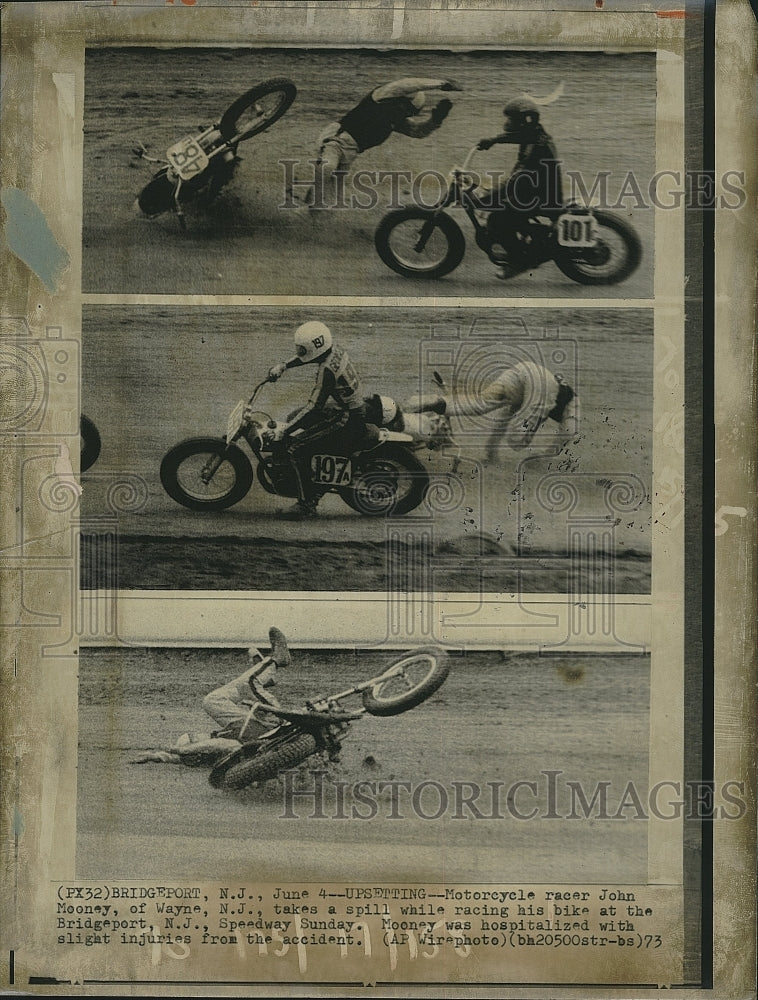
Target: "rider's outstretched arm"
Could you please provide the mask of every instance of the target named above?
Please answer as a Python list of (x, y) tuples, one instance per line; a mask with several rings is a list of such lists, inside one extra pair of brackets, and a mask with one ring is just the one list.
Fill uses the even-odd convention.
[(372, 96), (375, 101), (391, 98), (409, 96), (420, 91), (428, 90), (461, 91), (461, 87), (453, 82), (445, 79), (415, 78), (409, 77), (397, 80), (374, 89)]
[(412, 138), (424, 138), (438, 129), (447, 116), (452, 106), (452, 102), (443, 99), (432, 109), (429, 115), (415, 116), (395, 125), (394, 130)]
[(477, 145), (477, 149), (486, 150), (496, 144), (514, 144), (520, 141), (511, 133), (503, 132), (493, 137), (481, 139)]

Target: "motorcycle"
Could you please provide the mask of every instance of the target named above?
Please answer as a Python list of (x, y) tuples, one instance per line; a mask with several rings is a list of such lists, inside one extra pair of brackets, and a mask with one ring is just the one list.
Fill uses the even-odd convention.
[[(380, 674), (336, 694), (307, 701), (302, 709), (290, 710), (265, 706), (264, 712), (281, 720), (274, 728), (248, 741), (244, 740), (244, 725), (240, 745), (217, 760), (209, 775), (210, 784), (216, 788), (239, 790), (270, 779), (319, 755), (335, 763), (352, 723), (367, 713), (374, 716), (387, 717), (403, 713), (421, 704), (439, 689), (449, 675), (450, 665), (446, 652), (438, 646), (421, 647), (394, 661)], [(342, 702), (357, 695), (361, 696), (362, 705), (349, 712), (342, 708)], [(257, 705), (251, 709), (251, 716), (263, 706)]]
[(86, 415), (80, 414), (80, 472), (86, 472), (97, 460), (101, 450), (101, 438), (98, 430), (94, 423)]
[[(449, 176), (447, 191), (438, 203), (430, 208), (411, 206), (391, 211), (382, 218), (375, 233), (375, 246), (379, 256), (388, 267), (402, 276), (429, 279), (441, 278), (455, 270), (463, 260), (466, 242), (461, 227), (444, 209), (461, 206), (473, 225), (476, 243), (496, 265), (509, 267), (508, 258), (494, 249), (496, 242), (488, 231), (487, 218), (494, 208), (475, 193), (477, 179), (468, 172), (471, 159), (477, 150), (476, 145), (467, 154), (462, 167), (454, 167)], [(639, 266), (642, 250), (636, 231), (624, 220), (613, 214), (570, 203), (555, 218), (535, 213), (520, 225), (518, 235), (523, 257), (513, 269), (513, 274), (533, 269), (552, 260), (564, 275), (583, 285), (602, 285), (619, 283), (629, 277)]]
[[(284, 423), (277, 422), (266, 412), (252, 410), (253, 404), (261, 391), (272, 379), (268, 377), (256, 386), (248, 401), (240, 400), (229, 415), (225, 437), (195, 437), (179, 442), (165, 454), (160, 467), (160, 479), (167, 494), (179, 504), (193, 511), (220, 511), (235, 505), (247, 495), (256, 476), (260, 485), (270, 494), (293, 498), (298, 496), (296, 473), (288, 453), (280, 439)], [(366, 516), (402, 515), (415, 509), (424, 501), (430, 481), (428, 472), (413, 452), (417, 444), (411, 434), (379, 427), (377, 439), (366, 442), (359, 451), (339, 443), (339, 425), (335, 421), (335, 433), (313, 445), (323, 450), (310, 456), (310, 475), (322, 494), (334, 492), (352, 509)], [(253, 462), (243, 448), (244, 443), (249, 448)]]
[(136, 204), (140, 212), (151, 219), (167, 211), (175, 211), (182, 229), (186, 228), (183, 206), (200, 196), (209, 204), (233, 177), (240, 161), (237, 151), (238, 144), (267, 129), (284, 115), (294, 101), (297, 92), (295, 84), (287, 78), (272, 78), (247, 91), (229, 106), (217, 124), (202, 127), (181, 139), (168, 149), (164, 161), (150, 156), (142, 143), (133, 150), (135, 156), (150, 162), (164, 164), (137, 196)]

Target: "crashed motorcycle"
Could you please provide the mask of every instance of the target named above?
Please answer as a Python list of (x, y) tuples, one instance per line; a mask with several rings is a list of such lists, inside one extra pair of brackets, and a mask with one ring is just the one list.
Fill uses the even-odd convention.
[(241, 158), (237, 155), (238, 144), (266, 130), (284, 115), (294, 101), (297, 92), (295, 84), (287, 78), (272, 78), (250, 89), (231, 104), (216, 124), (205, 126), (182, 138), (168, 149), (163, 160), (149, 156), (146, 147), (141, 143), (133, 149), (134, 154), (145, 161), (164, 164), (136, 198), (136, 208), (151, 219), (170, 210), (175, 213), (182, 228), (186, 228), (184, 205), (198, 198), (209, 204), (233, 178)]
[[(256, 705), (251, 710), (251, 714), (262, 708), (268, 716), (275, 716), (280, 723), (247, 743), (242, 735), (240, 744), (217, 760), (209, 775), (210, 784), (217, 789), (240, 790), (272, 778), (315, 757), (334, 762), (338, 761), (341, 746), (348, 734), (351, 724), (366, 714), (387, 717), (405, 712), (421, 704), (439, 689), (449, 675), (450, 665), (446, 652), (438, 646), (421, 647), (395, 660), (380, 674), (335, 694), (307, 701), (302, 709), (292, 710)], [(342, 707), (343, 701), (361, 695), (361, 704), (350, 711)]]
[(92, 420), (82, 413), (80, 416), (80, 472), (84, 472), (91, 468), (97, 460), (100, 454), (101, 448), (101, 438), (98, 429)]
[(484, 194), (477, 191), (479, 179), (469, 171), (469, 165), (478, 145), (469, 151), (462, 166), (453, 168), (449, 176), (447, 191), (437, 204), (430, 208), (414, 206), (393, 210), (382, 218), (375, 233), (375, 247), (381, 260), (395, 272), (405, 277), (438, 279), (454, 271), (464, 259), (466, 241), (460, 226), (445, 210), (452, 207), (462, 207), (473, 226), (475, 241), (493, 263), (515, 274), (532, 270), (552, 260), (564, 275), (582, 285), (608, 285), (624, 281), (638, 268), (642, 253), (639, 237), (632, 226), (614, 214), (573, 203), (567, 204), (561, 212), (550, 216), (535, 214), (524, 220), (516, 234), (519, 242), (518, 261), (511, 261), (489, 231), (486, 221), (493, 210)]
[[(248, 401), (240, 400), (229, 415), (225, 437), (191, 437), (172, 447), (165, 455), (160, 465), (160, 479), (167, 494), (179, 504), (193, 511), (219, 511), (232, 507), (248, 494), (256, 477), (261, 487), (270, 494), (292, 499), (298, 496), (296, 471), (281, 436), (286, 423), (275, 420), (268, 412), (253, 410), (253, 404), (263, 388), (273, 380), (269, 376), (256, 386)], [(318, 453), (310, 455), (309, 469), (312, 481), (322, 495), (333, 491), (357, 513), (369, 516), (397, 516), (413, 511), (424, 501), (430, 482), (428, 471), (413, 452), (419, 444), (410, 433), (383, 428), (357, 451), (340, 443), (339, 426), (335, 424), (335, 433), (313, 444)], [(440, 436), (435, 437), (430, 425), (427, 441), (438, 442)], [(300, 431), (290, 438), (294, 444)]]

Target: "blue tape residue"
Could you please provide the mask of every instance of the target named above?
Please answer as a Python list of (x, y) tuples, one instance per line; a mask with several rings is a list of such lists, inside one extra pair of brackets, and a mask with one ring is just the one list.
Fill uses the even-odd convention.
[(13, 832), (15, 837), (20, 837), (23, 835), (25, 827), (22, 815), (17, 808), (14, 808), (13, 827)]
[(60, 277), (69, 264), (69, 256), (65, 249), (58, 243), (49, 227), (44, 214), (34, 201), (19, 189), (11, 187), (3, 190), (0, 199), (6, 212), (5, 235), (9, 249), (31, 269), (43, 282), (49, 291), (55, 292)]

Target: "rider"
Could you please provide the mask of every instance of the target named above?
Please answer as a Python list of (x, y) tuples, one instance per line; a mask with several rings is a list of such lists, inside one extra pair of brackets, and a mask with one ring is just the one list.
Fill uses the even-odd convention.
[[(248, 736), (252, 730), (256, 736), (272, 727), (265, 723), (265, 706), (281, 707), (275, 696), (268, 690), (276, 684), (276, 669), (286, 667), (292, 662), (286, 638), (278, 628), (271, 627), (268, 634), (272, 652), (265, 657), (256, 646), (248, 648), (248, 656), (252, 665), (239, 676), (210, 692), (203, 700), (203, 709), (221, 728), (212, 735), (221, 738), (239, 739), (242, 729)], [(254, 706), (259, 710), (250, 718), (250, 709)]]
[(142, 754), (134, 763), (160, 762), (193, 764), (208, 758), (206, 754), (234, 748), (243, 736), (253, 740), (279, 723), (276, 716), (266, 712), (267, 707), (280, 708), (279, 702), (269, 689), (276, 684), (277, 669), (290, 666), (291, 658), (286, 638), (279, 628), (271, 627), (269, 631), (270, 653), (266, 656), (254, 645), (247, 650), (251, 666), (237, 677), (213, 690), (203, 700), (203, 709), (221, 728), (211, 733), (210, 738), (205, 734), (183, 734), (170, 749)]
[(376, 436), (376, 429), (367, 427), (361, 396), (361, 383), (357, 372), (346, 350), (335, 344), (330, 329), (321, 321), (308, 321), (297, 328), (294, 335), (296, 355), (289, 360), (273, 366), (269, 371), (269, 380), (276, 381), (287, 369), (313, 363), (318, 365), (315, 384), (308, 401), (285, 426), (279, 441), (286, 449), (296, 475), (299, 501), (280, 516), (293, 518), (311, 517), (317, 515), (317, 505), (323, 492), (312, 480), (310, 473), (310, 459), (314, 443), (334, 433), (339, 425), (341, 445), (351, 453), (362, 443)]
[(501, 264), (498, 277), (507, 278), (529, 267), (533, 260), (528, 240), (521, 228), (530, 215), (560, 212), (563, 203), (561, 169), (554, 143), (541, 124), (539, 106), (529, 97), (523, 96), (509, 101), (504, 108), (505, 130), (494, 137), (480, 140), (477, 149), (487, 150), (496, 144), (510, 143), (519, 145), (517, 161), (507, 180), (494, 191), (496, 210), (489, 215), (487, 227), (492, 243), (504, 247), (505, 255), (499, 255)]
[(450, 401), (441, 396), (423, 395), (413, 397), (406, 405), (406, 409), (418, 412), (430, 411), (449, 416), (478, 416), (494, 411), (494, 422), (486, 443), (486, 461), (495, 463), (502, 442), (515, 449), (529, 448), (537, 431), (549, 420), (557, 424), (558, 430), (551, 439), (550, 452), (562, 448), (577, 437), (579, 421), (579, 399), (572, 387), (546, 368), (531, 361), (522, 361), (506, 367), (477, 393)]
[(323, 207), (323, 188), (337, 171), (347, 171), (360, 153), (382, 144), (395, 132), (414, 138), (424, 138), (438, 129), (449, 113), (453, 103), (448, 99), (441, 99), (425, 112), (427, 105), (427, 91), (461, 91), (461, 87), (449, 80), (407, 77), (376, 87), (362, 98), (359, 103), (338, 120), (330, 123), (319, 136), (319, 148), (317, 186), (309, 193), (312, 207)]

